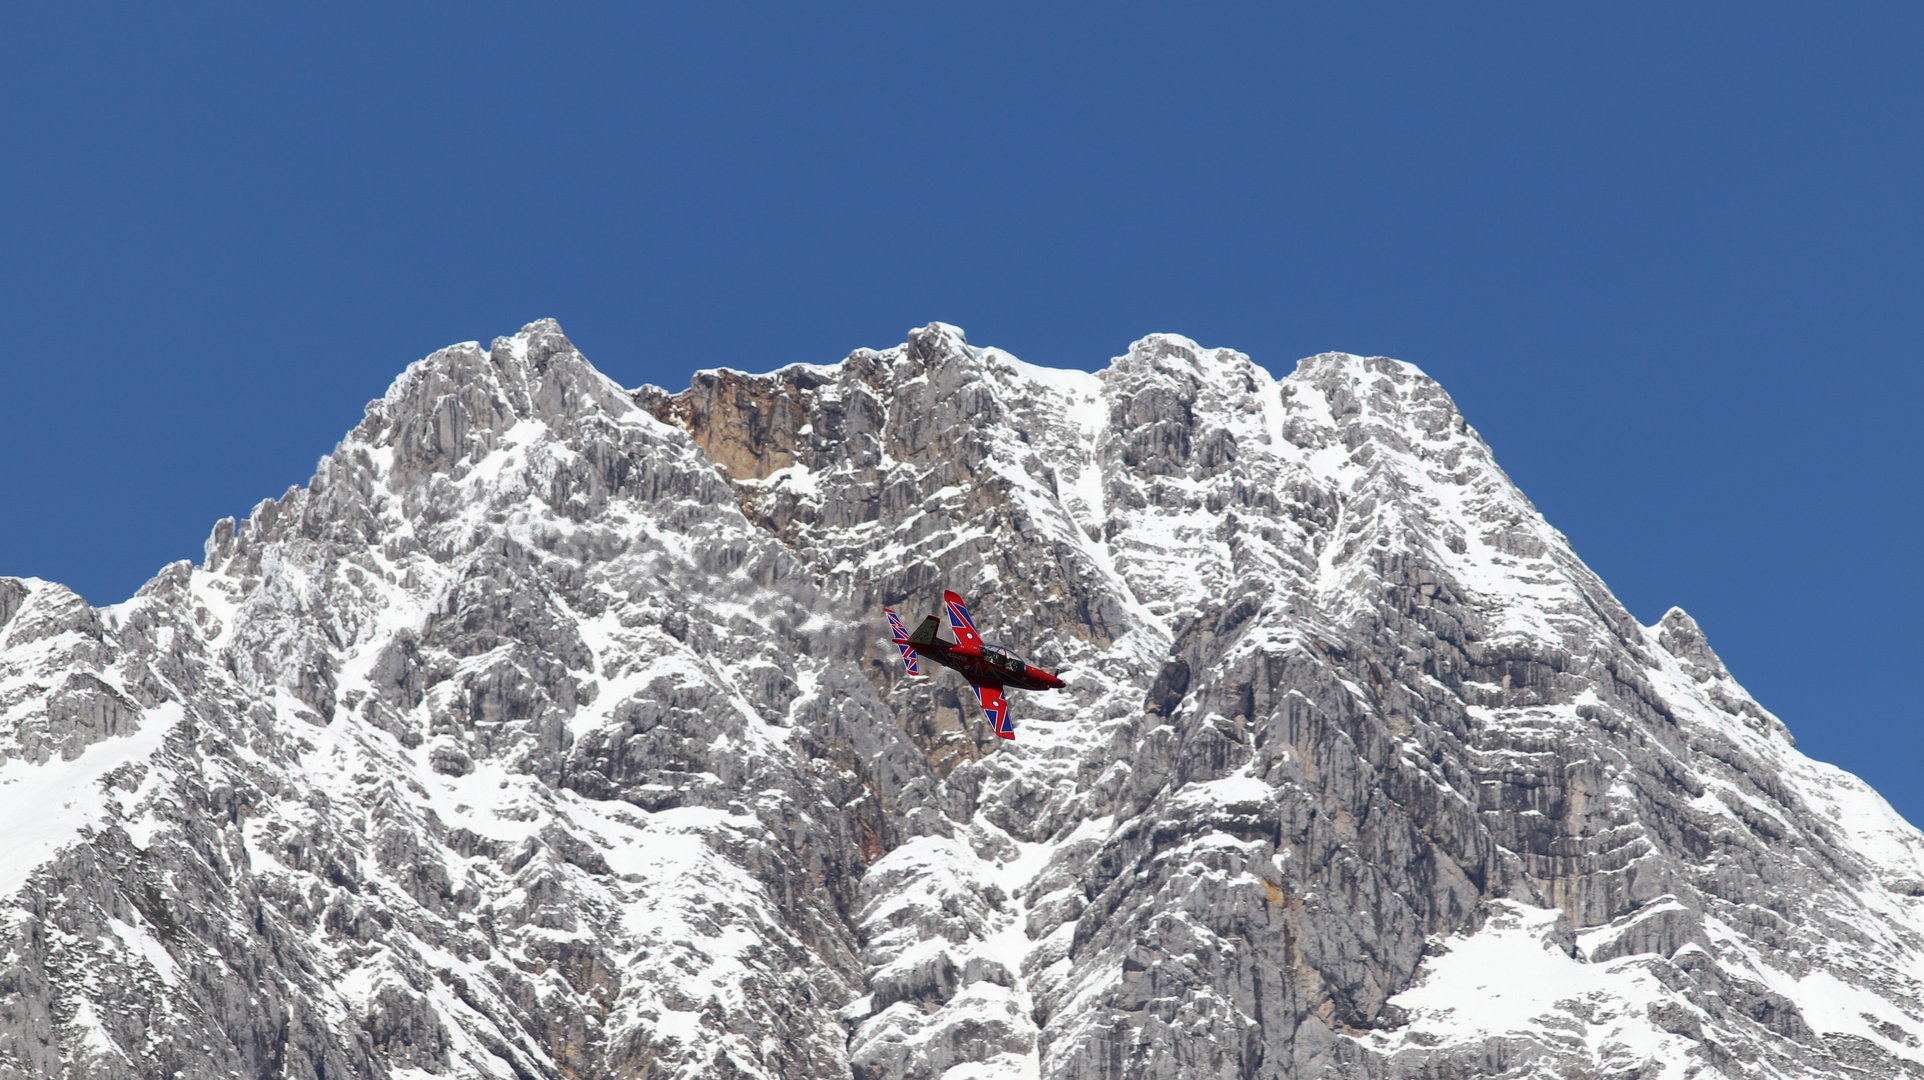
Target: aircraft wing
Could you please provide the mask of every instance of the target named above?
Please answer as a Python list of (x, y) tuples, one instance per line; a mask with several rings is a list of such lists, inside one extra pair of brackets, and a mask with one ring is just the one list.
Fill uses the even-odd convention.
[(909, 634), (895, 611), (884, 608), (891, 628), (892, 639), (900, 651), (902, 660), (908, 673), (912, 675), (919, 675), (918, 664), (918, 655), (913, 647), (908, 642)]
[(983, 643), (959, 595), (952, 591), (945, 591), (944, 600), (951, 628), (957, 639), (958, 646), (967, 647), (978, 647)]
[(999, 737), (1012, 740), (1015, 738), (1012, 719), (1009, 714), (1007, 703), (1002, 694), (1002, 686), (993, 684), (979, 684), (974, 687), (980, 703)]

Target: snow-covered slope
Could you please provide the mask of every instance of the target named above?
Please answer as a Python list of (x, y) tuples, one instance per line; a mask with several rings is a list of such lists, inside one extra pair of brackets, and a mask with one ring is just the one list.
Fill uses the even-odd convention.
[[(935, 324), (896, 348), (759, 376), (703, 371), (685, 393), (616, 387), (543, 321), (485, 350), (469, 342), (412, 365), (302, 488), (214, 529), (203, 566), (172, 565), (128, 603), (92, 610), (57, 584), (0, 581), (0, 1076), (1109, 1077), (1239, 1076), (1924, 1075), (1924, 840), (1858, 780), (1798, 755), (1785, 729), (1735, 683), (1684, 612), (1639, 627), (1507, 479), (1438, 385), (1399, 361), (1325, 354), (1279, 382), (1238, 354), (1153, 335), (1096, 375), (1033, 367)], [(994, 740), (955, 676), (907, 677), (884, 642), (879, 607), (929, 610), (945, 586), (971, 596), (979, 624), (1065, 674), (1067, 692), (1014, 696), (1018, 741)]]

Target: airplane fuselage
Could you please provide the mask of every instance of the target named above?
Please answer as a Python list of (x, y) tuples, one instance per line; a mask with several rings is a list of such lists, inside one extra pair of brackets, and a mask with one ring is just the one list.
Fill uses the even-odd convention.
[(1007, 688), (1034, 690), (1056, 689), (1064, 686), (1063, 680), (991, 644), (976, 646), (953, 645), (936, 638), (927, 643), (915, 642), (915, 648), (919, 654), (958, 672), (973, 685), (1001, 685)]
[(1015, 739), (1014, 728), (1003, 693), (1005, 689), (1041, 690), (1063, 688), (1064, 681), (1052, 673), (1029, 664), (1017, 654), (982, 640), (958, 593), (944, 591), (944, 604), (949, 621), (950, 637), (942, 637), (937, 615), (927, 616), (911, 635), (893, 609), (884, 609), (891, 628), (891, 637), (910, 676), (921, 674), (916, 664), (924, 657), (958, 672), (967, 680), (1000, 739)]

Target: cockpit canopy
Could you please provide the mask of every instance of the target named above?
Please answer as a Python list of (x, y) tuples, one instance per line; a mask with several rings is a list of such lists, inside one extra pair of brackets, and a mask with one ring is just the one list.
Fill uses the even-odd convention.
[(982, 647), (982, 655), (984, 659), (997, 666), (1017, 673), (1026, 672), (1028, 665), (1027, 661), (1018, 654), (1000, 645), (984, 643)]

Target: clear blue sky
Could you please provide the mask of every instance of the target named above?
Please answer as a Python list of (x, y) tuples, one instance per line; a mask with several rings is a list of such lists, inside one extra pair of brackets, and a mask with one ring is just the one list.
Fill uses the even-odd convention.
[(1318, 350), (1393, 354), (1441, 379), (1514, 477), (1644, 622), (1676, 603), (1693, 612), (1739, 678), (1819, 756), (1866, 776), (1915, 821), (1924, 821), (1919, 559), (1923, 510), (1924, 9), (1915, 4), (1343, 4), (1281, 5), (630, 5), (7, 5), (0, 13), (0, 317), (0, 573), (60, 579), (97, 604), (124, 599), (166, 561), (196, 557), (212, 522), (300, 482), (404, 364), (440, 346), (553, 316), (612, 378), (681, 388), (694, 368), (830, 361), (937, 319), (1040, 364), (1097, 367), (1145, 332), (1168, 330), (1248, 352), (1279, 374)]

